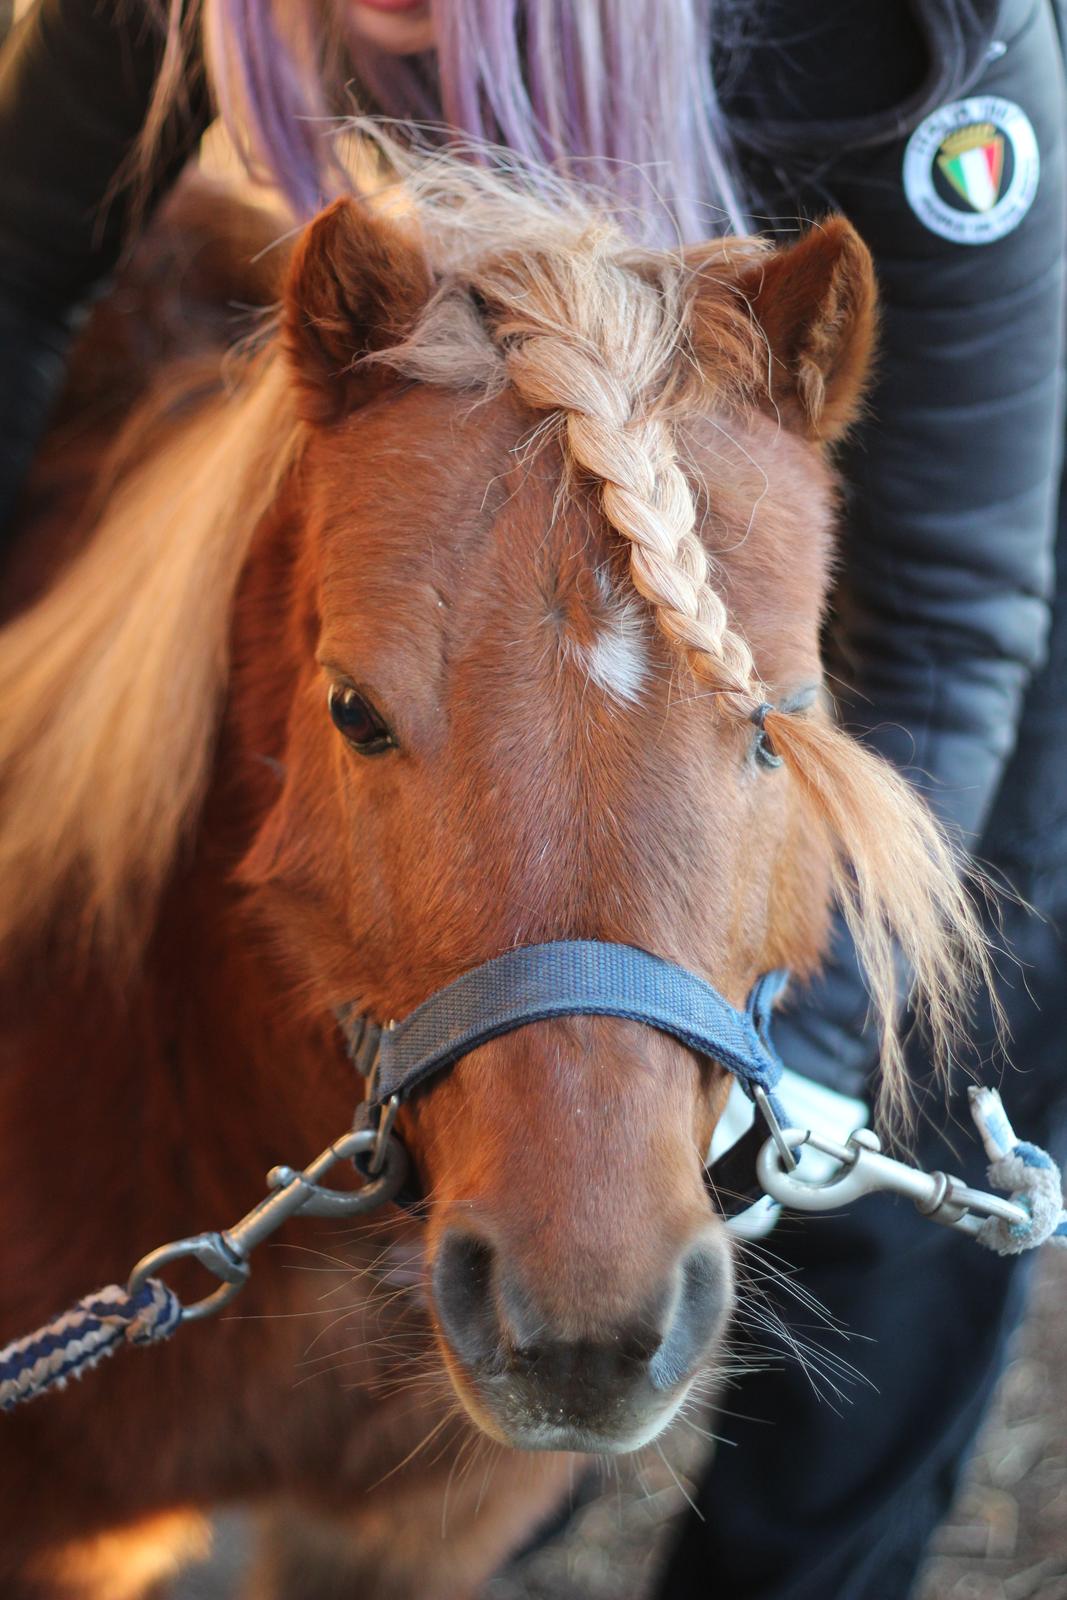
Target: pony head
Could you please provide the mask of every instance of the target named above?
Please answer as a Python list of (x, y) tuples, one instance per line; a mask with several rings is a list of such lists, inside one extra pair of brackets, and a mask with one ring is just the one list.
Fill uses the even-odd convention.
[[(308, 431), (293, 508), (302, 536), (291, 584), (301, 625), (284, 741), (282, 791), (241, 869), (321, 1004), (348, 1002), (386, 1022), (487, 957), (545, 939), (594, 938), (638, 945), (700, 972), (738, 1005), (765, 968), (811, 972), (824, 939), (834, 878), (843, 886), (878, 982), (889, 927), (902, 932), (943, 1003), (947, 928), (966, 920), (936, 834), (904, 789), (834, 731), (817, 704), (833, 495), (823, 450), (854, 416), (873, 333), (873, 290), (867, 253), (847, 225), (834, 221), (780, 254), (723, 243), (681, 258), (636, 251), (590, 216), (522, 209), (483, 182), (473, 203), (462, 188), (422, 197), (421, 235), (348, 202), (335, 205), (301, 239), (288, 283), (284, 333)], [(474, 1051), (401, 1116), (425, 1189), (434, 1318), (441, 1350), (466, 1409), (494, 1437), (526, 1447), (625, 1450), (650, 1439), (674, 1412), (720, 1339), (731, 1302), (731, 1258), (702, 1183), (702, 1159), (729, 1085), (725, 1072), (655, 1032), (628, 1021), (574, 1019), (531, 1025)]]

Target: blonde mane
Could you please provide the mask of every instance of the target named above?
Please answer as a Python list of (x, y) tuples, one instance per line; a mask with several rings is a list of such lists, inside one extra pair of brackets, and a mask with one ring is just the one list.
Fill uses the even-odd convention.
[(235, 391), (212, 398), (171, 434), (162, 449), (120, 477), (90, 540), (41, 600), (0, 632), (0, 676), (5, 686), (0, 717), (0, 941), (41, 926), (61, 895), (70, 897), (69, 928), (99, 934), (115, 950), (142, 934), (179, 842), (196, 814), (210, 770), (218, 712), (228, 672), (228, 641), (234, 592), (253, 532), (272, 502), (299, 446), (288, 377), (277, 358), (262, 361)]
[[(64, 888), (74, 892), (82, 915), (115, 933), (136, 906), (150, 905), (196, 812), (210, 768), (234, 591), (252, 534), (300, 447), (282, 362), (270, 355), (233, 396), (207, 404), (158, 454), (120, 483), (91, 542), (41, 602), (0, 634), (0, 675), (6, 687), (0, 730), (0, 935), (37, 924)], [(571, 472), (597, 485), (605, 519), (627, 544), (631, 581), (692, 673), (717, 691), (724, 715), (746, 719), (768, 699), (747, 641), (731, 622), (698, 532), (696, 502), (678, 449), (678, 421), (696, 407), (744, 407), (767, 381), (766, 343), (734, 284), (738, 262), (754, 260), (761, 246), (740, 240), (709, 247), (698, 268), (682, 256), (636, 249), (618, 228), (563, 186), (551, 201), (534, 195), (514, 176), (441, 156), (415, 160), (389, 145), (389, 158), (402, 172), (401, 202), (438, 282), (437, 291), (408, 338), (371, 358), (419, 381), (492, 393), (510, 385), (559, 434)], [(895, 948), (904, 953), (940, 1050), (959, 1024), (970, 982), (986, 971), (983, 938), (948, 842), (904, 779), (839, 731), (819, 707), (804, 716), (768, 711), (765, 725), (836, 861), (836, 882), (881, 1020), (887, 1093), (897, 1100), (903, 1079), (895, 1022), (900, 1003)], [(697, 363), (692, 322), (699, 279), (702, 348), (717, 347), (721, 361)]]

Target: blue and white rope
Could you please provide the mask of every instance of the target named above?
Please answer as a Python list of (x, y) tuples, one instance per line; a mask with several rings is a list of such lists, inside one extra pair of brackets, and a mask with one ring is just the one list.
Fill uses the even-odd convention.
[(70, 1378), (79, 1377), (124, 1344), (151, 1344), (167, 1338), (178, 1328), (182, 1317), (181, 1303), (160, 1279), (149, 1278), (135, 1294), (112, 1284), (78, 1301), (74, 1306), (32, 1334), (14, 1341), (0, 1351), (0, 1410), (6, 1411), (53, 1388), (63, 1388)]
[(975, 1238), (999, 1255), (1020, 1254), (1047, 1242), (1067, 1248), (1067, 1220), (1060, 1169), (1050, 1155), (1039, 1147), (1017, 1138), (996, 1089), (972, 1087), (969, 1091), (971, 1114), (990, 1160), (988, 1171), (991, 1186), (1009, 1192), (1011, 1200), (1028, 1212), (1029, 1224), (1012, 1224), (995, 1217), (988, 1218)]

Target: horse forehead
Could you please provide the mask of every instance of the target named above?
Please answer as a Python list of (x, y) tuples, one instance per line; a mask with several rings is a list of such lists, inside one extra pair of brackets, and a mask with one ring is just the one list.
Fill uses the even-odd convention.
[(581, 669), (595, 686), (622, 701), (635, 701), (651, 669), (652, 622), (626, 575), (625, 551), (597, 510), (595, 490), (570, 488), (559, 441), (533, 438), (538, 419), (506, 395), (479, 404), (437, 391), (416, 390), (359, 418), (343, 456), (324, 461), (321, 532), (324, 611), (329, 630), (362, 635), (361, 645), (387, 656), (418, 655), (429, 667), (438, 655), (455, 660), (496, 651), (525, 659), (525, 674), (552, 658)]
[(407, 390), (388, 391), (381, 399), (357, 411), (340, 427), (313, 438), (307, 461), (315, 485), (310, 509), (317, 525), (324, 581), (342, 585), (348, 574), (403, 586), (413, 570), (461, 568), (483, 542), (507, 491), (501, 484), (515, 464), (515, 448), (536, 420), (504, 395), (483, 402), (453, 391), (415, 385)]
[[(490, 630), (506, 638), (510, 652), (581, 669), (593, 686), (618, 701), (634, 702), (677, 677), (678, 662), (630, 577), (631, 544), (603, 517), (596, 484), (575, 482), (557, 441), (551, 437), (527, 460), (522, 453), (498, 479), (499, 504), (481, 551), (480, 581), (471, 585), (472, 614), (465, 619), (473, 635)], [(727, 431), (710, 418), (694, 418), (686, 430), (686, 464), (694, 483), (698, 529), (711, 557), (710, 580), (723, 596), (733, 623), (750, 639), (767, 682), (792, 688), (819, 677), (818, 630), (829, 576), (834, 512), (832, 489), (825, 462), (766, 420), (755, 416)]]
[[(487, 401), (418, 386), (370, 408), (355, 424), (342, 459), (332, 458), (325, 479), (335, 491), (324, 519), (326, 616), (356, 639), (358, 652), (421, 661), (439, 682), (443, 665), (474, 657), (502, 687), (516, 675), (571, 673), (617, 704), (635, 704), (674, 672), (649, 612), (628, 578), (628, 546), (599, 513), (595, 486), (572, 484), (558, 439), (537, 432), (540, 419), (507, 392)], [(829, 513), (824, 474), (818, 465), (758, 422), (736, 438), (704, 420), (686, 428), (703, 532), (709, 538), (717, 582), (771, 681), (810, 673), (827, 570)]]

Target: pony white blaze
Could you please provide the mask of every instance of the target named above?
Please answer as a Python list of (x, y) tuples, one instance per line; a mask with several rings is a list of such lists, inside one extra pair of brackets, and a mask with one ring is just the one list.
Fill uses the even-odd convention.
[(578, 646), (576, 650), (592, 682), (613, 698), (626, 703), (637, 703), (649, 673), (644, 622), (639, 605), (635, 602), (625, 602), (618, 605), (614, 615), (603, 625), (596, 639), (590, 645)]
[(602, 637), (587, 651), (587, 667), (591, 680), (614, 698), (629, 703), (637, 703), (647, 674), (641, 643), (622, 635), (616, 634)]

